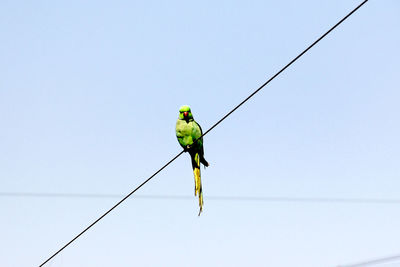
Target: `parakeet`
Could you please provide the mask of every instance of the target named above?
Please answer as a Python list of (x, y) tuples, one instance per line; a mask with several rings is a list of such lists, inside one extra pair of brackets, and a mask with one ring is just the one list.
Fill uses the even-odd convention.
[[(193, 118), (190, 107), (186, 105), (179, 108), (179, 115), (178, 119), (176, 123), (176, 134), (179, 144), (190, 154), (192, 166), (194, 174), (195, 186), (195, 196), (199, 195), (198, 196), (199, 200), (199, 206), (200, 208), (198, 216), (202, 212), (203, 202), (202, 186), (201, 182), (200, 165), (201, 162), (207, 168), (209, 164), (204, 157), (203, 138), (197, 139), (203, 134), (200, 126)], [(192, 143), (197, 140), (195, 144)]]

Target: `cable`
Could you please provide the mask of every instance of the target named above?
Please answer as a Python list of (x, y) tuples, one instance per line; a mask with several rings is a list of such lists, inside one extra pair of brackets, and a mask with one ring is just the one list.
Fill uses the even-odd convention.
[(152, 175), (141, 184), (132, 191), (117, 203), (111, 208), (92, 223), (81, 232), (52, 255), (41, 264), (38, 266), (40, 267), (47, 263), (49, 261), (78, 238), (88, 230), (94, 225), (108, 214), (119, 205), (133, 194), (156, 175), (160, 172), (166, 167), (170, 164), (182, 154), (185, 152), (183, 151), (179, 153), (173, 158), (168, 162)]
[(384, 258), (376, 259), (371, 260), (348, 265), (340, 265), (336, 267), (360, 267), (378, 265), (392, 262), (396, 262), (400, 261), (400, 254), (396, 255)]
[(274, 79), (287, 68), (300, 58), (302, 56), (316, 44), (338, 26), (345, 20), (349, 17), (369, 0), (365, 0), (349, 13), (338, 22), (325, 33), (315, 41), (302, 52), (297, 56), (293, 59), (285, 66), (274, 75), (256, 90), (239, 104), (229, 112), (222, 118), (209, 129), (201, 136), (198, 139), (202, 138), (204, 136), (220, 123), (224, 120), (230, 115), (237, 109), (246, 102), (263, 88)]
[[(258, 92), (274, 79), (287, 68), (295, 62), (316, 44), (350, 16), (369, 0), (365, 0), (355, 8), (332, 27), (303, 51), (285, 66), (268, 80), (256, 90), (223, 117), (197, 139), (193, 141), (195, 142), (203, 137), (207, 134), (229, 116)], [(185, 150), (183, 150), (174, 157), (162, 167), (131, 192), (91, 224), (80, 233), (41, 264), (38, 266), (40, 267), (45, 264), (59, 253), (78, 238), (89, 229), (108, 214), (134, 193), (145, 184), (161, 171), (175, 160), (185, 152)]]
[[(292, 202), (315, 203), (335, 203), (358, 204), (400, 204), (400, 199), (393, 199), (385, 198), (387, 199), (375, 198), (354, 198), (310, 197), (296, 197), (274, 196), (207, 196), (207, 200), (224, 201), (236, 201), (259, 202)], [(120, 194), (99, 194), (77, 193), (38, 193), (16, 192), (0, 192), (0, 197), (31, 197), (71, 198), (119, 198), (125, 196)], [(136, 195), (136, 198), (149, 199), (176, 200), (192, 200), (193, 196), (177, 195)]]

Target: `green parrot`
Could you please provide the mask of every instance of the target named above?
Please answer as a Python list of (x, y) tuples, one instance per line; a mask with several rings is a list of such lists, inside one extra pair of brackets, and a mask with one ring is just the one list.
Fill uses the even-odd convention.
[[(203, 134), (200, 126), (193, 118), (190, 107), (186, 105), (179, 108), (179, 115), (178, 119), (176, 123), (176, 134), (179, 144), (190, 154), (192, 166), (194, 174), (195, 186), (195, 196), (199, 196), (199, 205), (200, 209), (198, 215), (200, 215), (202, 211), (203, 203), (203, 199), (201, 179), (200, 170), (200, 162), (207, 168), (210, 164), (205, 160), (204, 155), (203, 140), (202, 138), (198, 139)], [(192, 143), (197, 140), (195, 144)]]

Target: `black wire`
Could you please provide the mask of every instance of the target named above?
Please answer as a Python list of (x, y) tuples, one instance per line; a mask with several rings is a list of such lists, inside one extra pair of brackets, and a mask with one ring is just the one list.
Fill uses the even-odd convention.
[[(226, 201), (237, 201), (260, 202), (292, 202), (315, 203), (335, 203), (358, 204), (356, 203), (365, 204), (400, 204), (400, 199), (392, 198), (350, 198), (328, 197), (296, 197), (274, 196), (207, 196), (207, 200)], [(100, 194), (78, 193), (41, 193), (19, 192), (0, 192), (0, 197), (18, 197), (61, 198), (119, 198), (125, 196), (120, 194)], [(136, 195), (136, 198), (151, 199), (174, 200), (192, 200), (193, 196), (177, 195)]]
[(349, 13), (319, 38), (309, 46), (302, 52), (291, 61), (274, 75), (256, 90), (239, 104), (229, 112), (222, 118), (209, 129), (201, 136), (198, 139), (202, 138), (204, 136), (220, 123), (224, 120), (230, 115), (237, 109), (246, 102), (263, 88), (274, 79), (279, 75), (287, 68), (291, 65), (307, 52), (310, 49), (327, 35), (345, 20), (349, 17), (363, 5), (369, 0), (365, 0)]
[[(263, 88), (270, 82), (274, 79), (287, 68), (291, 65), (303, 55), (310, 49), (327, 35), (368, 1), (369, 0), (365, 0), (355, 8), (343, 18), (309, 46), (279, 71), (268, 80), (250, 95), (229, 112), (198, 138), (194, 142), (206, 135), (208, 133), (224, 120), (246, 102)], [(78, 238), (89, 229), (119, 205), (128, 198), (140, 188), (171, 163), (186, 151), (183, 150), (146, 180), (106, 212), (86, 228), (65, 245), (46, 260), (38, 266), (40, 267), (45, 264), (59, 253)]]
[(47, 263), (49, 261), (59, 253), (73, 242), (88, 230), (99, 221), (128, 198), (140, 188), (171, 163), (176, 159), (182, 154), (185, 152), (183, 151), (179, 153), (162, 167), (136, 188), (122, 199), (106, 212), (102, 215), (100, 217), (87, 227), (70, 241), (67, 243), (61, 248), (46, 260), (41, 264), (38, 266), (40, 267)]

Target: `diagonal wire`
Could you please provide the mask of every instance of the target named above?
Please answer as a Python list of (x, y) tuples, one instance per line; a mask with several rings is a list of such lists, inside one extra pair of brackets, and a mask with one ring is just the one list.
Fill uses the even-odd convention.
[(344, 21), (349, 17), (363, 5), (369, 0), (365, 0), (344, 17), (332, 27), (325, 33), (310, 45), (303, 51), (280, 70), (262, 85), (245, 99), (222, 118), (210, 128), (201, 136), (198, 138), (202, 138), (204, 136), (235, 111), (252, 97), (256, 94), (268, 84), (285, 70), (302, 56), (315, 45), (332, 31)]
[(47, 263), (49, 261), (73, 242), (77, 239), (94, 225), (99, 221), (102, 219), (118, 206), (133, 194), (145, 184), (149, 181), (160, 172), (175, 160), (181, 155), (185, 152), (183, 151), (179, 153), (173, 158), (158, 170), (141, 184), (132, 191), (122, 199), (118, 202), (111, 208), (92, 223), (81, 232), (72, 239), (41, 264), (38, 266), (40, 267)]
[(399, 262), (400, 260), (400, 254), (396, 255), (394, 255), (389, 257), (376, 259), (371, 260), (357, 263), (348, 265), (340, 265), (336, 267), (362, 267), (378, 265), (385, 264), (385, 267), (387, 263), (395, 262)]
[[(194, 142), (206, 135), (241, 106), (256, 94), (269, 83), (279, 75), (302, 56), (315, 45), (338, 26), (355, 12), (369, 0), (365, 0), (355, 8), (344, 17), (326, 32), (292, 60), (251, 94), (223, 117), (218, 121), (198, 138)], [(117, 203), (87, 227), (70, 241), (48, 258), (41, 264), (38, 266), (41, 267), (49, 261), (78, 238), (118, 206), (133, 194), (140, 188), (175, 160), (187, 150), (183, 150), (174, 157), (152, 175), (136, 188)]]

